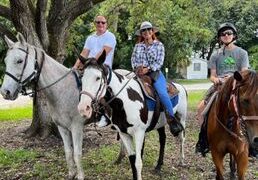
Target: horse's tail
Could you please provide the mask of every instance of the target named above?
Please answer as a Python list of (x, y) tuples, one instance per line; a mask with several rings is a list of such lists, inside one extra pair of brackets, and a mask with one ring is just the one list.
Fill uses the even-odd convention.
[(179, 95), (178, 105), (176, 111), (177, 113), (182, 114), (180, 115), (184, 117), (182, 118), (186, 120), (187, 112), (188, 94), (187, 91), (183, 85), (176, 83), (174, 83), (174, 84), (179, 91), (178, 97)]

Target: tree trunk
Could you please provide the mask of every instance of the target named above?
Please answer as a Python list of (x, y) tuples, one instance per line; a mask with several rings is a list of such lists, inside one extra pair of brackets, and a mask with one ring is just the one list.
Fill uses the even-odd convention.
[[(12, 13), (12, 15), (13, 23), (17, 31), (22, 33), (26, 39), (28, 41), (27, 42), (40, 48), (42, 48), (41, 42), (37, 34), (33, 15), (31, 11), (30, 11), (32, 7), (31, 8), (27, 2), (28, 1), (18, 1), (12, 0), (14, 1), (10, 1), (10, 6)], [(38, 135), (42, 137), (47, 137), (50, 133), (52, 128), (53, 129), (57, 129), (53, 127), (54, 125), (51, 120), (51, 116), (48, 112), (46, 99), (42, 92), (40, 92), (33, 96), (33, 117), (31, 125), (27, 130), (26, 133), (27, 136), (34, 136)], [(57, 134), (57, 132), (54, 133)]]
[(27, 137), (33, 137), (38, 135), (43, 138), (43, 139), (47, 137), (51, 134), (58, 135), (57, 127), (55, 125), (51, 119), (51, 117), (49, 113), (48, 114), (47, 103), (46, 98), (42, 92), (40, 92), (33, 95), (33, 117), (32, 122), (30, 126), (25, 132)]

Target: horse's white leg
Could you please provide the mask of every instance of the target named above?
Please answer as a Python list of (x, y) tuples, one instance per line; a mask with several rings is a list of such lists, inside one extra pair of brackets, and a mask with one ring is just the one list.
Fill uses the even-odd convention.
[(182, 165), (184, 165), (185, 154), (184, 150), (185, 136), (185, 123), (186, 117), (185, 115), (181, 117), (180, 120), (181, 123), (184, 128), (184, 131), (180, 132), (179, 139), (180, 137), (180, 165), (184, 166)]
[(133, 145), (133, 141), (132, 136), (129, 135), (121, 132), (119, 132), (120, 137), (126, 149), (129, 156), (129, 160), (130, 162), (133, 175), (133, 179), (136, 180), (137, 178), (137, 172), (135, 164), (135, 159), (136, 159)]
[(120, 151), (116, 161), (113, 163), (118, 164), (120, 164), (122, 160), (126, 155), (126, 151), (125, 153), (126, 149), (124, 144), (120, 139)]
[(177, 114), (177, 116), (180, 120), (180, 122), (184, 128), (184, 131), (180, 132), (179, 136), (180, 142), (180, 165), (184, 165), (184, 161), (185, 155), (184, 151), (185, 135), (186, 120), (187, 116), (187, 94), (185, 90), (181, 85), (177, 85), (177, 89), (178, 88), (180, 92), (179, 93), (179, 100), (177, 108), (174, 112), (178, 113)]
[(141, 129), (140, 129), (137, 131), (136, 132), (134, 136), (135, 136), (135, 143), (136, 153), (136, 157), (135, 164), (137, 172), (137, 180), (141, 180), (142, 178), (141, 174), (142, 170), (142, 160), (141, 153), (144, 140), (145, 135), (145, 131)]
[(82, 123), (76, 122), (78, 123), (73, 123), (71, 128), (72, 134), (73, 143), (74, 151), (74, 159), (77, 169), (77, 179), (79, 180), (83, 180), (84, 178), (84, 174), (83, 169), (81, 164), (82, 152), (83, 133), (83, 127), (84, 127)]
[(179, 139), (180, 137), (180, 165), (182, 165), (183, 167), (184, 163), (185, 156), (184, 153), (185, 155), (184, 150), (185, 136), (185, 131), (181, 131), (183, 132), (180, 132)]
[(64, 127), (58, 126), (58, 129), (63, 140), (64, 146), (64, 148), (66, 159), (67, 164), (69, 173), (69, 179), (73, 179), (74, 178), (76, 174), (76, 170), (73, 157), (73, 147), (71, 133), (69, 130), (62, 128)]
[(133, 145), (133, 141), (132, 136), (129, 135), (124, 133), (119, 132), (120, 137), (123, 143), (123, 144), (125, 147), (127, 151), (128, 155), (134, 155), (135, 153)]

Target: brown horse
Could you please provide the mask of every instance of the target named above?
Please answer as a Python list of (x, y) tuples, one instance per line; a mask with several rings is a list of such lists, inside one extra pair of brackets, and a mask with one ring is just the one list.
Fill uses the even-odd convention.
[(258, 150), (258, 96), (257, 92), (258, 86), (258, 76), (257, 72), (251, 70), (247, 70), (240, 73), (236, 71), (233, 76), (228, 79), (221, 88), (210, 110), (208, 117), (208, 133), (207, 131), (209, 145), (211, 152), (213, 161), (216, 167), (216, 173), (217, 171), (216, 179), (223, 179), (223, 170), (224, 172), (223, 161), (224, 157), (228, 152), (230, 155), (230, 160), (231, 177), (234, 177), (235, 164), (237, 168), (238, 179), (243, 179), (248, 166), (248, 149), (249, 145)]

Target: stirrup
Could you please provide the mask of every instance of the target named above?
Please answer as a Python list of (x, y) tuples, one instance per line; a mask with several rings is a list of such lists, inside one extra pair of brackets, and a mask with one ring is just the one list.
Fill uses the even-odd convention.
[(205, 142), (202, 143), (200, 139), (199, 139), (195, 147), (195, 152), (196, 154), (201, 153), (202, 156), (205, 157), (207, 156), (205, 155), (209, 152), (209, 148), (207, 144), (204, 145), (203, 143)]

